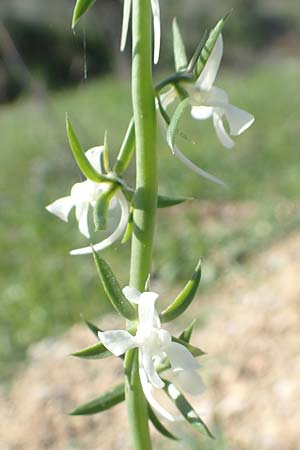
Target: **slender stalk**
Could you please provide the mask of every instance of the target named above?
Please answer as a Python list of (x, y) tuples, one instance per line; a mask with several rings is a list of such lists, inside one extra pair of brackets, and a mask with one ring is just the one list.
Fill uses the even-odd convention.
[[(130, 285), (135, 287), (141, 291), (144, 291), (147, 278), (150, 273), (157, 201), (157, 166), (155, 145), (156, 135), (155, 99), (152, 76), (152, 17), (150, 0), (133, 0), (132, 7), (132, 43), (133, 47), (132, 62), (132, 97), (135, 129), (136, 151), (136, 190), (134, 206), (134, 225), (132, 241), (130, 273)], [(126, 400), (134, 450), (151, 450), (152, 448), (148, 425), (148, 417), (147, 404), (141, 386), (138, 370), (138, 358), (136, 353), (132, 366), (130, 383), (126, 382)]]

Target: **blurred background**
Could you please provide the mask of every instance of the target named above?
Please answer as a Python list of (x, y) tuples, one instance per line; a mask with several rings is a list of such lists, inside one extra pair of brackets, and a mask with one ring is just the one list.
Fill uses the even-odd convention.
[[(210, 354), (205, 360), (208, 393), (198, 405), (218, 437), (216, 443), (185, 436), (184, 445), (194, 449), (298, 450), (300, 417), (295, 405), (299, 390), (300, 361), (295, 343), (299, 337), (300, 201), (299, 157), (300, 77), (300, 10), (297, 0), (185, 0), (162, 0), (162, 48), (160, 61), (154, 72), (156, 82), (173, 71), (171, 26), (173, 17), (177, 16), (190, 57), (206, 29), (212, 28), (219, 18), (232, 9), (224, 30), (224, 59), (215, 84), (229, 92), (231, 103), (254, 114), (256, 118), (254, 125), (236, 140), (236, 147), (229, 151), (221, 147), (210, 121), (192, 122), (186, 114), (181, 127), (193, 136), (195, 145), (178, 142), (188, 157), (203, 168), (226, 181), (228, 188), (222, 188), (196, 176), (174, 159), (158, 131), (160, 193), (193, 196), (194, 201), (159, 212), (153, 269), (153, 283), (168, 302), (176, 294), (192, 271), (198, 257), (203, 256), (203, 277), (198, 300), (183, 324), (193, 317), (199, 319), (196, 340)], [(104, 391), (99, 378), (111, 380), (96, 361), (92, 366), (71, 361), (65, 355), (90, 342), (80, 323), (80, 315), (101, 322), (102, 314), (112, 312), (103, 294), (91, 257), (69, 257), (68, 250), (87, 244), (78, 233), (74, 216), (67, 225), (45, 211), (45, 205), (68, 193), (70, 187), (81, 178), (67, 144), (64, 122), (67, 111), (85, 149), (102, 144), (104, 133), (108, 131), (111, 159), (115, 158), (131, 115), (130, 82), (130, 41), (122, 55), (119, 51), (122, 5), (120, 0), (98, 0), (73, 34), (70, 27), (74, 0), (0, 0), (0, 168), (1, 241), (0, 304), (0, 410), (4, 418), (0, 426), (4, 450), (22, 449), (84, 450), (125, 448), (123, 433), (109, 435), (110, 425), (124, 414), (121, 409), (112, 410), (104, 419), (69, 419), (63, 415), (77, 400), (84, 401), (91, 395)], [(124, 285), (128, 282), (127, 264), (130, 246), (117, 244), (103, 253)], [(134, 183), (133, 163), (127, 175), (128, 183)], [(156, 438), (157, 448), (174, 448)], [(101, 240), (106, 233), (97, 233), (92, 240)], [(36, 432), (28, 434), (28, 422)], [(98, 420), (104, 420), (101, 432)]]

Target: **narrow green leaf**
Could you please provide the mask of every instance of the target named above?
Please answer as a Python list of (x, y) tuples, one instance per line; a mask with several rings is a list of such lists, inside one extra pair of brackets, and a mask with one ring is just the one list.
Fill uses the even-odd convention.
[(179, 338), (172, 336), (172, 341), (173, 341), (185, 346), (190, 352), (194, 357), (196, 357), (201, 356), (205, 354), (205, 352), (199, 348), (193, 345), (192, 345), (185, 341)]
[(164, 379), (165, 385), (164, 389), (168, 396), (174, 403), (178, 409), (187, 421), (197, 430), (203, 433), (204, 431), (210, 438), (214, 439), (214, 437), (206, 425), (193, 408), (180, 391), (171, 383)]
[(133, 217), (133, 213), (134, 209), (131, 205), (130, 212), (128, 223), (124, 234), (124, 235), (122, 239), (121, 244), (125, 244), (130, 238), (132, 234), (133, 230), (133, 224), (134, 226)]
[(178, 438), (169, 431), (166, 428), (161, 422), (156, 415), (150, 405), (148, 405), (148, 412), (149, 418), (154, 427), (164, 436), (170, 439), (175, 440), (179, 440), (179, 438)]
[(182, 291), (172, 303), (165, 310), (161, 312), (160, 316), (162, 322), (167, 322), (173, 320), (183, 313), (188, 307), (191, 303), (194, 298), (198, 288), (200, 282), (201, 276), (201, 261), (200, 259), (190, 280), (186, 284)]
[(185, 47), (181, 33), (176, 18), (175, 19), (174, 17), (172, 26), (173, 34), (173, 50), (176, 72), (179, 72), (186, 69), (188, 62)]
[[(195, 68), (195, 66), (198, 60), (202, 50), (203, 49), (207, 39), (208, 33), (206, 29), (194, 53), (189, 63), (187, 70), (189, 73), (193, 73)], [(194, 79), (195, 78), (193, 74), (193, 81)]]
[(197, 80), (203, 70), (210, 56), (218, 38), (222, 30), (229, 13), (227, 13), (216, 25), (210, 33), (208, 39), (207, 39), (205, 44), (202, 49), (200, 55), (194, 68), (194, 75)]
[(125, 136), (123, 141), (115, 164), (113, 168), (114, 172), (118, 175), (121, 175), (128, 166), (130, 162), (134, 152), (135, 146), (135, 134), (134, 119), (132, 118), (130, 122)]
[(189, 343), (191, 338), (194, 326), (196, 322), (196, 319), (193, 319), (191, 323), (183, 330), (179, 336), (179, 339), (186, 342), (187, 343)]
[(108, 135), (107, 131), (105, 131), (104, 138), (104, 150), (102, 154), (103, 162), (103, 173), (106, 173), (110, 172), (109, 153), (108, 139)]
[(110, 180), (107, 176), (98, 173), (93, 167), (90, 163), (85, 154), (81, 146), (72, 126), (67, 116), (66, 119), (66, 126), (69, 143), (75, 159), (80, 169), (85, 176), (93, 182), (97, 183)]
[(124, 295), (111, 269), (104, 259), (102, 258), (93, 250), (94, 259), (97, 267), (101, 282), (106, 293), (114, 308), (123, 316), (132, 321), (136, 320), (137, 314), (135, 307), (130, 303)]
[(104, 394), (98, 397), (91, 401), (79, 406), (72, 411), (69, 415), (87, 415), (99, 413), (108, 409), (120, 403), (125, 400), (125, 393), (124, 384), (120, 384), (115, 387)]
[(119, 187), (112, 183), (108, 185), (106, 190), (102, 192), (102, 193), (97, 200), (95, 206), (93, 210), (93, 218), (95, 227), (95, 231), (104, 230), (107, 228), (107, 220), (109, 205), (115, 193), (118, 188)]
[(160, 208), (164, 208), (174, 206), (189, 200), (192, 200), (192, 198), (188, 197), (172, 197), (159, 194), (158, 193), (157, 202), (157, 207)]
[(83, 318), (84, 321), (87, 326), (96, 337), (98, 338), (98, 332), (100, 331), (104, 331), (100, 329), (95, 325), (91, 322), (86, 320), (86, 319)]
[(85, 348), (77, 352), (70, 354), (73, 356), (85, 359), (102, 359), (111, 356), (112, 354), (111, 352), (107, 350), (105, 346), (100, 342)]
[(77, 0), (74, 10), (73, 14), (72, 23), (72, 28), (74, 29), (77, 23), (80, 18), (95, 2), (95, 0)]
[(189, 103), (189, 97), (185, 98), (177, 105), (173, 115), (171, 119), (171, 121), (167, 131), (167, 142), (169, 146), (173, 149), (175, 144), (175, 140), (178, 130), (178, 124), (181, 117), (187, 107)]

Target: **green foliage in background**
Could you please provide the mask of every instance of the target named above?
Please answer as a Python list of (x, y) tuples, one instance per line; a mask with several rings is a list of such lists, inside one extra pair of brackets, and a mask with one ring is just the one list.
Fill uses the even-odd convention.
[[(0, 111), (1, 154), (0, 204), (2, 212), (0, 226), (1, 263), (0, 280), (1, 301), (0, 305), (1, 375), (9, 375), (16, 361), (21, 361), (27, 346), (48, 334), (59, 333), (78, 321), (82, 311), (87, 319), (97, 317), (110, 307), (99, 283), (92, 257), (78, 258), (69, 256), (68, 251), (87, 242), (78, 234), (74, 216), (68, 226), (48, 213), (41, 205), (46, 205), (68, 190), (81, 177), (69, 149), (63, 125), (66, 111), (72, 116), (72, 121), (83, 146), (87, 148), (103, 143), (104, 131), (108, 130), (111, 150), (117, 149), (127, 125), (126, 117), (130, 116), (127, 83), (105, 80), (88, 83), (80, 89), (65, 91), (39, 102), (25, 99), (11, 106), (3, 106)], [(229, 187), (224, 189), (194, 175), (179, 163), (159, 136), (159, 157), (163, 171), (160, 193), (192, 196), (221, 206), (225, 202), (254, 205), (256, 211), (245, 220), (236, 221), (228, 226), (225, 221), (216, 225), (205, 224), (200, 201), (190, 213), (183, 203), (177, 210), (159, 211), (159, 225), (162, 236), (160, 247), (155, 246), (154, 277), (179, 286), (191, 273), (195, 264), (195, 254), (204, 257), (202, 290), (227, 271), (230, 265), (245, 263), (251, 253), (299, 225), (299, 130), (300, 94), (299, 87), (300, 67), (287, 61), (270, 67), (264, 66), (243, 75), (229, 74), (220, 79), (218, 85), (231, 92), (231, 101), (254, 113), (256, 121), (249, 133), (239, 137), (233, 150), (224, 150), (216, 139), (212, 124), (194, 122), (190, 132), (202, 143), (200, 147), (178, 140), (178, 144), (194, 162), (226, 181)], [(119, 267), (115, 247), (102, 252), (111, 265), (121, 274), (123, 266)], [(121, 261), (128, 256), (128, 243), (122, 247)], [(195, 248), (196, 237), (201, 232), (203, 241)], [(123, 273), (119, 281), (123, 286), (128, 282)], [(181, 127), (184, 131), (189, 122), (183, 118)], [(186, 250), (190, 245), (195, 249), (190, 256)]]

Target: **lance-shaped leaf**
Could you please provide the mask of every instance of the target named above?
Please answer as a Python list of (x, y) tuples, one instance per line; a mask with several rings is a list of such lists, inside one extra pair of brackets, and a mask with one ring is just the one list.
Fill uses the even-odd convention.
[(175, 440), (179, 440), (176, 436), (166, 429), (166, 428), (161, 422), (156, 415), (150, 405), (148, 405), (148, 415), (151, 422), (156, 429), (164, 436), (170, 439)]
[(179, 338), (172, 336), (172, 341), (173, 341), (185, 346), (190, 352), (194, 357), (202, 356), (206, 353), (198, 347), (195, 346), (190, 344), (187, 342)]
[(192, 335), (193, 330), (196, 320), (197, 319), (193, 319), (191, 323), (183, 330), (179, 336), (179, 339), (187, 343), (189, 343)]
[(93, 218), (95, 227), (95, 231), (104, 230), (107, 228), (107, 220), (109, 205), (115, 193), (118, 188), (115, 184), (111, 183), (107, 188), (99, 197), (96, 202), (95, 206), (93, 210)]
[(112, 354), (111, 352), (107, 350), (105, 346), (100, 342), (93, 345), (85, 348), (77, 352), (72, 353), (71, 355), (77, 357), (85, 359), (102, 359), (111, 356)]
[(72, 23), (72, 28), (74, 29), (77, 23), (80, 18), (95, 2), (95, 0), (77, 0), (74, 10), (73, 14)]
[[(194, 53), (191, 59), (187, 68), (187, 71), (190, 73), (194, 73), (194, 70), (197, 62), (201, 53), (202, 49), (203, 49), (207, 39), (208, 34), (206, 29)], [(194, 76), (193, 74), (193, 78), (194, 80)]]
[(91, 401), (79, 406), (72, 411), (69, 415), (85, 415), (96, 414), (104, 411), (124, 401), (125, 397), (125, 393), (124, 384), (121, 384), (108, 391), (104, 394), (98, 397)]
[(181, 33), (176, 18), (175, 19), (174, 17), (172, 26), (173, 34), (173, 50), (176, 72), (179, 72), (187, 68), (188, 62), (185, 47)]
[(75, 159), (80, 169), (85, 176), (93, 182), (98, 183), (110, 180), (107, 176), (98, 173), (91, 164), (87, 158), (81, 146), (72, 126), (67, 116), (66, 118), (66, 126), (69, 143)]
[(165, 310), (161, 312), (160, 317), (162, 322), (167, 322), (173, 320), (183, 313), (186, 310), (193, 300), (197, 291), (200, 282), (201, 276), (201, 261), (200, 259), (190, 280), (186, 284), (181, 292), (171, 304)]
[(101, 167), (103, 167), (103, 173), (107, 173), (110, 172), (109, 155), (108, 136), (107, 130), (106, 132), (105, 130), (104, 139), (104, 150), (101, 154)]
[(171, 383), (164, 379), (165, 384), (164, 389), (168, 396), (174, 403), (180, 412), (189, 423), (197, 430), (208, 435), (210, 438), (214, 439), (214, 437), (206, 425), (193, 408), (180, 391)]
[(160, 208), (165, 208), (180, 204), (184, 202), (190, 200), (194, 200), (190, 197), (172, 197), (159, 194), (157, 200), (157, 207)]
[(134, 119), (132, 118), (130, 122), (125, 136), (123, 141), (115, 164), (113, 170), (117, 175), (121, 175), (128, 166), (130, 162), (134, 152), (135, 144), (135, 134)]
[(195, 65), (194, 70), (194, 75), (197, 80), (206, 64), (213, 49), (220, 34), (222, 30), (229, 13), (227, 13), (216, 25), (210, 33), (208, 38), (204, 46), (203, 47), (199, 57)]
[(168, 127), (167, 132), (167, 142), (171, 149), (174, 150), (176, 136), (178, 132), (178, 124), (181, 117), (185, 110), (189, 104), (189, 98), (187, 97), (182, 100), (177, 106), (171, 119), (171, 121)]
[(102, 258), (93, 250), (94, 259), (97, 267), (101, 282), (106, 293), (114, 308), (123, 316), (132, 321), (136, 320), (137, 314), (135, 307), (130, 303), (124, 295), (120, 287), (118, 282), (111, 269), (104, 259)]
[(121, 243), (124, 244), (129, 240), (132, 234), (133, 230), (134, 221), (133, 220), (133, 213), (134, 209), (131, 205), (130, 212), (130, 213), (127, 226), (123, 237)]

